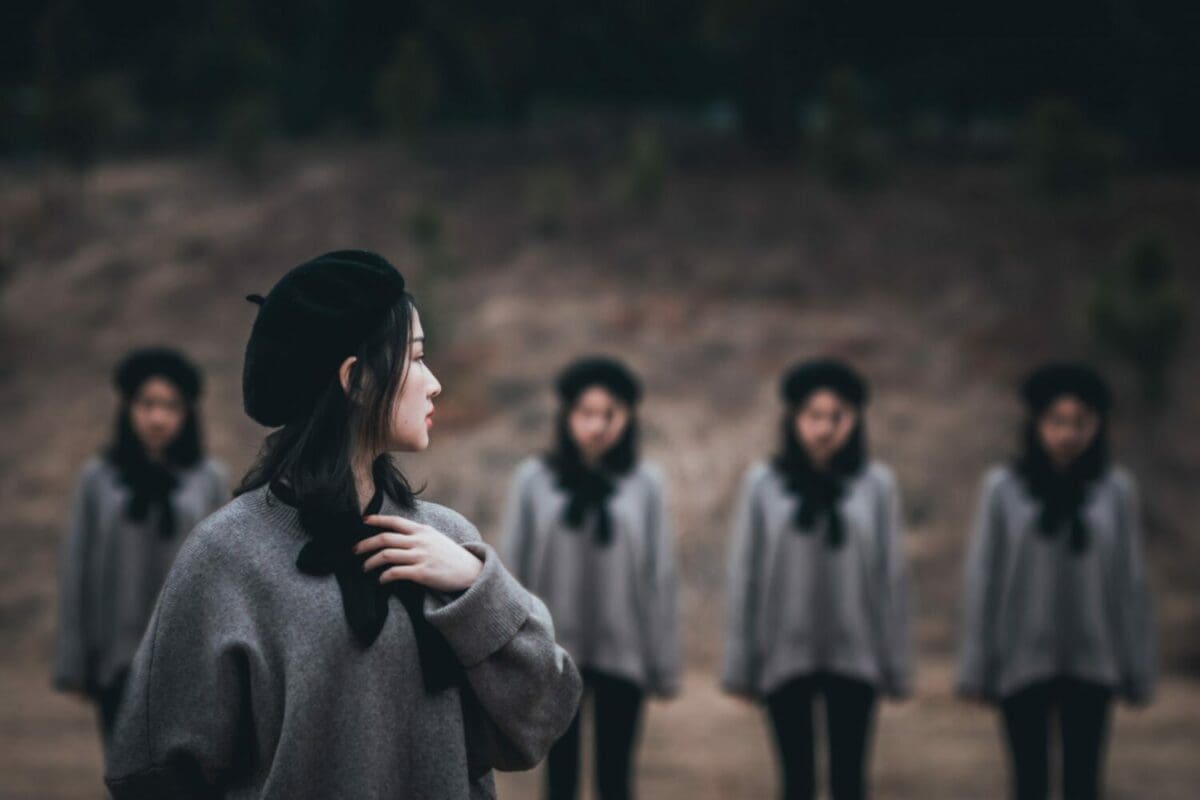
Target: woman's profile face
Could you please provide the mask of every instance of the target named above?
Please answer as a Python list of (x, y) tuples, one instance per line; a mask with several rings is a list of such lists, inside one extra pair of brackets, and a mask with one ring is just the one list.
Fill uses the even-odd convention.
[(592, 386), (585, 390), (574, 403), (568, 415), (568, 429), (572, 440), (579, 450), (584, 460), (594, 464), (619, 441), (629, 422), (630, 408), (625, 402), (601, 386)]
[(139, 388), (130, 402), (129, 410), (131, 426), (135, 435), (150, 457), (159, 457), (179, 435), (186, 420), (187, 410), (186, 402), (181, 392), (174, 384), (162, 377), (149, 377)]
[(406, 365), (407, 373), (393, 403), (389, 436), (389, 450), (414, 452), (426, 450), (430, 442), (430, 432), (433, 426), (434, 398), (441, 392), (441, 386), (424, 360), (425, 350), (424, 334), (419, 315), (414, 307), (412, 314), (412, 339)]
[(818, 389), (810, 394), (795, 415), (795, 434), (814, 465), (820, 467), (827, 465), (834, 455), (845, 445), (858, 421), (858, 409), (830, 389)]
[(1054, 463), (1061, 468), (1068, 466), (1087, 450), (1097, 434), (1101, 418), (1093, 409), (1074, 396), (1064, 395), (1053, 401), (1042, 413), (1036, 422), (1037, 434), (1041, 445)]

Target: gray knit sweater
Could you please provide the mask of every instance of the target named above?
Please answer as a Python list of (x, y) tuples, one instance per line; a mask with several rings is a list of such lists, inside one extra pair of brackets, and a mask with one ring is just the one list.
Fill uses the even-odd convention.
[(827, 544), (824, 519), (812, 533), (799, 532), (792, 523), (797, 502), (776, 471), (764, 462), (753, 465), (746, 474), (734, 519), (730, 557), (726, 646), (722, 684), (727, 691), (752, 698), (763, 698), (792, 678), (821, 670), (867, 681), (892, 697), (910, 694), (913, 680), (913, 660), (910, 629), (910, 604), (898, 489), (890, 468), (874, 461), (848, 484), (840, 504), (845, 536), (843, 545), (834, 549)]
[(94, 694), (110, 686), (131, 663), (144, 633), (161, 586), (187, 532), (229, 499), (225, 469), (212, 458), (176, 473), (179, 484), (170, 499), (176, 520), (176, 533), (168, 539), (159, 536), (157, 509), (141, 522), (131, 521), (125, 513), (131, 492), (120, 480), (118, 469), (105, 459), (93, 458), (81, 472), (70, 511), (68, 527), (59, 564), (59, 621), (53, 678), (57, 688)]
[(1019, 476), (1009, 466), (995, 466), (983, 478), (973, 532), (966, 561), (958, 687), (963, 694), (999, 700), (1034, 682), (1062, 674), (1111, 686), (1133, 703), (1147, 703), (1152, 696), (1156, 667), (1156, 644), (1142, 541), (1138, 492), (1131, 474), (1118, 466), (1109, 469), (1090, 489), (1081, 512), (1090, 534), (1090, 546), (1081, 553), (1071, 552), (1065, 533), (1048, 539), (1036, 530), (1038, 507)]
[(564, 651), (556, 646), (549, 613), (504, 568), (472, 524), (451, 509), (421, 501), (408, 513), (387, 501), (382, 510), (434, 526), (484, 560), (482, 573), (464, 593), (427, 595), (425, 614), (457, 655), (465, 670), (465, 685), (428, 695), (423, 683), (411, 622), (395, 596), (382, 632), (370, 647), (359, 646), (346, 621), (335, 577), (302, 574), (294, 563), (306, 540), (296, 512), (263, 487), (239, 497), (203, 522), (189, 537), (167, 581), (135, 663), (107, 765), (106, 782), (116, 799), (170, 797), (415, 799), (494, 798), (493, 769), (527, 769), (539, 761), (573, 718), (581, 691), (581, 678)]
[(677, 693), (680, 681), (680, 644), (677, 589), (672, 534), (667, 516), (662, 475), (657, 466), (643, 462), (616, 483), (615, 492), (608, 502), (613, 534), (609, 545), (596, 544), (592, 531), (596, 515), (591, 515), (578, 530), (568, 527), (563, 519), (567, 496), (557, 485), (556, 476), (541, 458), (528, 458), (517, 467), (503, 524), (501, 550), (506, 562), (526, 587), (547, 603), (553, 617), (560, 642), (577, 664), (631, 680), (651, 694), (667, 697)]

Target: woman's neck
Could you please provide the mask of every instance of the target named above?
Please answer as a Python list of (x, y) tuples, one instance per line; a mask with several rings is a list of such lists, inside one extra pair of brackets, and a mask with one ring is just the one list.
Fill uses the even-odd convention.
[(831, 470), (832, 458), (830, 457), (823, 458), (819, 460), (814, 458), (809, 453), (809, 463), (813, 472), (819, 474), (828, 474)]

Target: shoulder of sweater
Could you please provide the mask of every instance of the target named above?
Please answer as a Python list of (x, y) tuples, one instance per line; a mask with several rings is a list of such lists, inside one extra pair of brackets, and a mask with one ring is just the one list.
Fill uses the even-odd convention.
[(766, 460), (756, 460), (749, 465), (746, 470), (743, 477), (743, 487), (748, 490), (760, 485), (764, 481), (772, 477), (775, 468)]
[(986, 469), (981, 480), (981, 488), (984, 494), (991, 494), (1003, 486), (1017, 479), (1017, 475), (1010, 464), (1004, 463), (996, 463)]
[(261, 601), (275, 593), (288, 591), (289, 579), (302, 576), (295, 564), (295, 553), (299, 548), (297, 533), (271, 517), (262, 497), (264, 489), (243, 493), (201, 521), (185, 538), (163, 585), (159, 601), (160, 613), (178, 620), (173, 628), (158, 628), (160, 637), (170, 630), (178, 632), (194, 622), (206, 630), (246, 630), (254, 625), (255, 609), (270, 608)]
[(102, 455), (93, 455), (88, 459), (80, 470), (78, 479), (81, 484), (88, 484), (98, 479), (98, 477), (113, 469), (112, 465)]
[(281, 553), (298, 541), (300, 532), (272, 518), (266, 504), (264, 488), (239, 495), (199, 522), (187, 536), (176, 560), (181, 563), (197, 563), (206, 569), (218, 566), (223, 570), (239, 572), (248, 567), (271, 564), (278, 560), (291, 561)]
[(420, 521), (435, 528), (460, 543), (471, 542), (479, 542), (483, 540), (476, 526), (462, 514), (446, 506), (433, 502), (417, 499), (415, 503), (415, 512)]
[(1119, 490), (1127, 495), (1136, 495), (1137, 491), (1137, 482), (1135, 477), (1131, 471), (1120, 463), (1114, 463), (1110, 465), (1102, 479), (1102, 484), (1111, 484)]
[(214, 457), (209, 456), (204, 458), (199, 466), (204, 472), (223, 484), (228, 483), (229, 477), (229, 470), (223, 462)]
[(764, 460), (758, 460), (751, 463), (743, 473), (740, 485), (739, 496), (741, 502), (752, 501), (760, 496), (764, 485), (776, 479), (774, 467), (768, 462)]
[(514, 471), (514, 480), (519, 483), (524, 483), (542, 474), (549, 472), (549, 467), (545, 462), (544, 456), (539, 455), (534, 456), (529, 456), (521, 460)]
[(872, 459), (868, 464), (866, 469), (866, 473), (870, 478), (874, 480), (884, 489), (889, 491), (894, 490), (897, 484), (897, 480), (894, 472), (892, 468), (884, 462)]
[(633, 471), (633, 476), (640, 480), (648, 482), (657, 487), (661, 488), (665, 482), (665, 472), (658, 462), (650, 460), (640, 460)]

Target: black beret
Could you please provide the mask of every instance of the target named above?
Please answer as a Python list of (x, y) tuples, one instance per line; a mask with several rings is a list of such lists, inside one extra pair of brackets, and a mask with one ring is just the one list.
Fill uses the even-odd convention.
[(202, 391), (202, 378), (200, 372), (181, 352), (166, 347), (151, 347), (133, 350), (125, 356), (114, 371), (113, 382), (119, 393), (126, 399), (132, 398), (147, 379), (161, 376), (176, 386), (189, 402), (194, 401)]
[(869, 390), (865, 380), (850, 366), (838, 360), (822, 358), (802, 362), (794, 366), (786, 372), (780, 384), (781, 395), (785, 402), (793, 406), (799, 406), (817, 389), (829, 389), (851, 404), (861, 407), (867, 403), (869, 396)]
[(1035, 414), (1041, 413), (1056, 399), (1065, 395), (1074, 396), (1099, 413), (1107, 414), (1111, 407), (1112, 401), (1110, 387), (1096, 370), (1084, 364), (1064, 362), (1044, 364), (1034, 370), (1025, 380), (1021, 388), (1021, 395), (1028, 409)]
[(574, 361), (561, 372), (557, 380), (556, 387), (561, 401), (567, 404), (574, 403), (583, 392), (593, 386), (603, 387), (632, 407), (641, 399), (641, 387), (639, 381), (629, 369), (616, 360), (601, 356), (591, 356)]
[(284, 425), (309, 409), (334, 376), (341, 363), (355, 352), (387, 316), (387, 312), (405, 296), (405, 279), (384, 257), (365, 251), (345, 250), (327, 253), (292, 269), (284, 275), (265, 298), (252, 294), (248, 299), (260, 305), (247, 345), (243, 373), (243, 402), (247, 415), (269, 428)]

